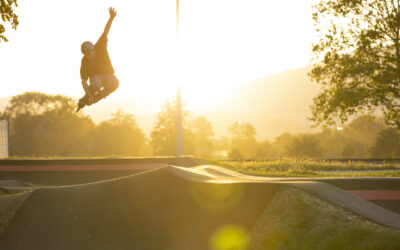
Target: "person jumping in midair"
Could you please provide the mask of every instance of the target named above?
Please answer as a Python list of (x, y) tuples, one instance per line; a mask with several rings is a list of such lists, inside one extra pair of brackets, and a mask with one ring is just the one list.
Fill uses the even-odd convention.
[[(112, 23), (116, 15), (114, 8), (110, 7), (109, 10), (110, 17), (105, 27), (104, 31), (95, 45), (88, 41), (83, 42), (81, 46), (81, 50), (84, 55), (81, 62), (80, 74), (82, 81), (82, 85), (86, 95), (79, 100), (78, 105), (77, 112), (85, 106), (93, 104), (106, 97), (117, 89), (119, 85), (119, 81), (114, 74), (115, 73), (108, 54), (107, 45), (108, 39), (107, 37)], [(88, 80), (89, 78), (90, 85), (88, 85)]]

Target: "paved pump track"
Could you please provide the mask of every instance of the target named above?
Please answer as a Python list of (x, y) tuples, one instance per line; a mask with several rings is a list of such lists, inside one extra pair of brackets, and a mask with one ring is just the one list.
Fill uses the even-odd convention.
[(247, 176), (216, 166), (203, 165), (194, 167), (163, 166), (131, 175), (83, 184), (56, 186), (32, 186), (16, 181), (1, 182), (3, 192), (9, 193), (0, 197), (0, 203), (7, 206), (0, 206), (1, 214), (10, 213), (0, 224), (3, 230), (0, 236), (0, 249), (183, 249), (208, 249), (210, 238), (215, 230), (226, 225), (237, 225), (249, 231), (255, 224), (274, 195), (283, 188), (288, 186), (303, 190), (324, 200), (342, 207), (377, 223), (400, 230), (400, 215), (361, 199), (331, 185), (305, 178), (268, 178)]

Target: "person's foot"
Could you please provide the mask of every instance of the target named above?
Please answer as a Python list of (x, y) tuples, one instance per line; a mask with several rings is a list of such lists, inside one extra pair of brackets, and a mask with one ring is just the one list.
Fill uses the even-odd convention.
[(96, 92), (93, 96), (93, 102), (91, 102), (87, 101), (86, 105), (89, 106), (96, 103), (102, 99), (106, 97), (105, 96), (103, 92), (104, 91), (98, 91), (100, 92)]
[(87, 106), (88, 96), (86, 93), (85, 96), (80, 99), (79, 98), (78, 105), (78, 109), (77, 107), (76, 112), (79, 112), (86, 104)]
[(77, 106), (76, 112), (78, 112), (86, 105), (80, 101), (78, 103), (78, 108)]

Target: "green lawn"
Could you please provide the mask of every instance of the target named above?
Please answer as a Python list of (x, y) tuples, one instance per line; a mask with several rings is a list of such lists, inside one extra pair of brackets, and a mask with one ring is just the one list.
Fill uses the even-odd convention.
[(334, 205), (328, 203), (297, 189), (290, 188), (286, 188), (275, 195), (250, 233), (251, 243), (250, 249), (339, 249), (400, 249), (400, 231), (376, 224)]
[(386, 163), (380, 164), (376, 163), (354, 162), (334, 162), (321, 160), (303, 159), (294, 159), (287, 158), (283, 159), (266, 161), (216, 161), (212, 163), (241, 173), (252, 175), (276, 177), (353, 177), (364, 177), (368, 176), (375, 177), (400, 177), (400, 168), (393, 163)]

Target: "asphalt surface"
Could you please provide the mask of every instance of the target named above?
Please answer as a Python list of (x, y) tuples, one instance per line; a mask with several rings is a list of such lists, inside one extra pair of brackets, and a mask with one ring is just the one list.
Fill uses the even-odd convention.
[(254, 225), (276, 192), (283, 187), (279, 184), (262, 185), (254, 183), (227, 183), (223, 185), (210, 183), (196, 182), (184, 177), (190, 172), (167, 167), (113, 180), (72, 186), (37, 188), (18, 210), (0, 237), (0, 249), (14, 250), (21, 249), (39, 250), (54, 249), (143, 249), (190, 250), (209, 249), (210, 238), (218, 229), (227, 225), (236, 225), (247, 231)]
[[(143, 158), (138, 162), (119, 162), (123, 168), (112, 168), (112, 161), (102, 164), (92, 162), (80, 165), (78, 160), (72, 163), (58, 161), (51, 170), (42, 169), (40, 164), (23, 164), (18, 161), (19, 171), (10, 171), (5, 163), (0, 174), (0, 188), (16, 196), (0, 197), (0, 203), (5, 199), (29, 193), (29, 197), (13, 211), (12, 218), (3, 223), (6, 227), (0, 238), (0, 249), (186, 249), (208, 249), (208, 240), (218, 227), (229, 224), (239, 225), (247, 231), (252, 227), (276, 192), (287, 186), (303, 190), (377, 223), (393, 228), (400, 229), (400, 217), (397, 193), (400, 188), (400, 178), (273, 178), (249, 176), (230, 171), (224, 168), (206, 165), (196, 166), (197, 162), (190, 158), (169, 160), (185, 167), (163, 166), (164, 161), (146, 162)], [(41, 186), (36, 184), (48, 185), (52, 181), (54, 186)], [(53, 165), (46, 162), (46, 168)], [(74, 170), (67, 170), (71, 164)], [(147, 166), (142, 170), (138, 166)], [(33, 171), (33, 166), (40, 169)], [(371, 197), (376, 200), (367, 201)]]

